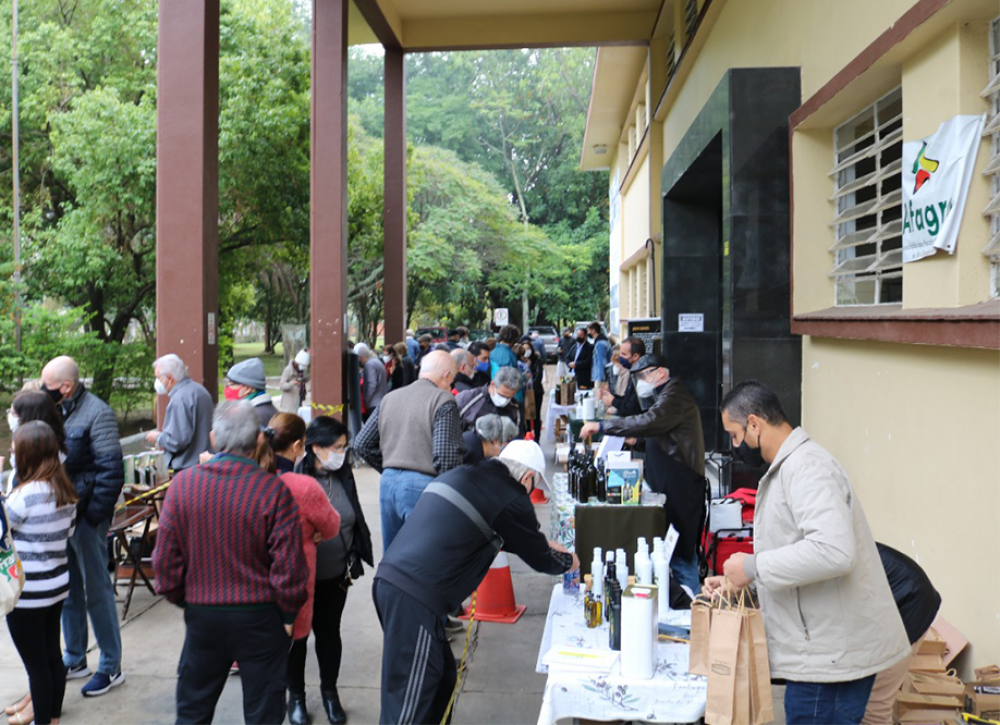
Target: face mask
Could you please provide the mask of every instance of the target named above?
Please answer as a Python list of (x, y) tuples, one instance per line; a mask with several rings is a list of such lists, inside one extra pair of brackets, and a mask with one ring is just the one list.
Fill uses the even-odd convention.
[(40, 389), (44, 392), (49, 395), (56, 404), (60, 403), (63, 397), (62, 391), (58, 388), (54, 389), (49, 389), (43, 383)]
[(622, 366), (618, 364), (614, 364), (613, 367), (613, 372), (615, 376), (620, 376), (622, 373)]
[(494, 406), (498, 408), (504, 408), (510, 403), (510, 399), (502, 395), (497, 392), (490, 393), (490, 398)]
[(391, 362), (392, 358), (390, 355), (382, 355), (382, 361), (387, 364)]
[(241, 391), (239, 386), (226, 386), (224, 390), (224, 395), (225, 399), (230, 401), (237, 400), (241, 399)]
[(638, 380), (636, 383), (636, 391), (639, 398), (649, 398), (654, 396), (656, 385), (645, 380)]
[(330, 453), (328, 458), (322, 462), (322, 468), (329, 471), (335, 471), (340, 469), (344, 464), (346, 457), (346, 451), (341, 453), (334, 452)]
[(476, 368), (477, 371), (483, 373), (488, 373), (490, 368), (490, 363), (487, 361), (481, 361), (477, 363)]
[(632, 363), (624, 356), (619, 356), (618, 360), (621, 366), (627, 370), (631, 368)]
[(11, 412), (7, 412), (7, 419), (8, 423), (12, 436), (16, 431), (19, 424), (19, 419), (16, 415)]
[(58, 455), (59, 460), (60, 464), (64, 464), (66, 460), (66, 454), (61, 451), (60, 451)]
[(157, 395), (167, 395), (168, 391), (166, 387), (160, 379), (156, 378), (154, 381), (154, 388)]
[(526, 360), (531, 358), (531, 352), (530, 350), (526, 350), (523, 356)]
[(748, 445), (747, 438), (747, 429), (744, 427), (744, 437), (742, 443), (734, 450), (734, 454), (742, 463), (753, 468), (758, 468), (764, 465), (760, 444), (760, 437), (758, 434), (758, 444), (757, 448), (752, 448)]
[(595, 340), (595, 338), (589, 337), (587, 339), (588, 344), (594, 344)]
[(579, 337), (578, 336), (577, 341), (579, 344), (583, 344), (586, 342), (587, 338), (585, 337)]

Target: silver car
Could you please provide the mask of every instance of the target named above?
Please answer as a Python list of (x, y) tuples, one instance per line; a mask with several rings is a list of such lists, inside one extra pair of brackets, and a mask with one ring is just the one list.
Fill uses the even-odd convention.
[(528, 330), (528, 334), (538, 332), (540, 338), (543, 342), (545, 346), (547, 362), (554, 361), (557, 354), (558, 338), (557, 330), (551, 326), (530, 326)]

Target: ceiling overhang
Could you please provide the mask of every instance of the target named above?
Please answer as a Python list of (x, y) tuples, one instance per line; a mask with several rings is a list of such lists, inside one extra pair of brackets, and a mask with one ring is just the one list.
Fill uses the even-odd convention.
[(598, 51), (581, 157), (581, 169), (591, 171), (607, 169), (620, 140), (622, 131), (622, 119), (626, 117), (633, 103), (637, 83), (644, 69), (647, 55), (646, 47), (600, 47)]

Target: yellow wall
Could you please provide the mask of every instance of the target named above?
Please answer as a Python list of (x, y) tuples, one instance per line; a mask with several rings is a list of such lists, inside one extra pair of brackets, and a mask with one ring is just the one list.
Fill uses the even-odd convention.
[(1000, 507), (1000, 352), (979, 350), (806, 338), (803, 344), (803, 427), (843, 463), (861, 500), (875, 538), (913, 557), (925, 570), (943, 597), (942, 614), (971, 641), (973, 648), (964, 660), (965, 670), (1000, 661), (1000, 550), (997, 531)]
[(623, 208), (625, 233), (622, 263), (642, 247), (650, 234), (649, 173), (648, 155), (640, 164), (635, 177), (625, 194)]

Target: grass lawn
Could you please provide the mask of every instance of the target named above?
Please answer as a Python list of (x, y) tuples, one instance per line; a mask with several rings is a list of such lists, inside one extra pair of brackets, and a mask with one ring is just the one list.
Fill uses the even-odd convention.
[[(258, 343), (234, 343), (234, 362), (238, 363), (250, 358), (256, 357), (261, 359), (264, 364), (265, 377), (280, 377), (284, 368), (283, 343), (278, 343), (275, 347), (275, 353), (270, 355), (263, 354), (264, 342)], [(219, 370), (219, 401), (223, 400), (223, 391), (225, 384), (225, 375), (229, 368)], [(269, 395), (274, 396), (281, 394), (278, 389), (269, 387), (267, 391)]]

